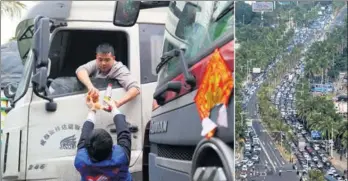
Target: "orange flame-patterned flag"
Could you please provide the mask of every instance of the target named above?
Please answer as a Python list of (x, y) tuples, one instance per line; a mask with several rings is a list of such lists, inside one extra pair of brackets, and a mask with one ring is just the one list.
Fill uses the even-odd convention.
[(228, 67), (226, 62), (220, 54), (217, 48), (213, 54), (205, 70), (202, 81), (199, 87), (196, 95), (194, 99), (198, 110), (199, 115), (202, 121), (202, 125), (203, 129), (202, 132), (202, 136), (212, 137), (214, 134), (216, 127), (217, 127), (215, 123), (209, 119), (211, 109), (216, 105), (223, 104), (225, 110), (230, 96), (233, 88), (233, 78), (231, 69)]

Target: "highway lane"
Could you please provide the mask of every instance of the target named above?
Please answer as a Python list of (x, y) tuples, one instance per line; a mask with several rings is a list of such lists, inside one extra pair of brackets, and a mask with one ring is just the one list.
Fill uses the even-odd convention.
[(253, 120), (252, 125), (255, 132), (258, 136), (262, 145), (262, 150), (263, 150), (260, 155), (260, 159), (266, 164), (266, 163), (274, 168), (274, 171), (279, 170), (279, 168), (283, 166), (286, 162), (281, 156), (279, 152), (276, 148), (271, 138), (268, 133), (264, 131), (265, 129), (262, 124), (261, 124), (259, 115), (257, 113), (256, 102), (257, 104), (257, 97), (255, 93), (250, 99), (249, 103), (247, 107), (249, 118)]
[(347, 8), (345, 5), (336, 16), (332, 23), (330, 23), (329, 31), (333, 31), (331, 30), (336, 26), (341, 25), (339, 24), (343, 25), (344, 19), (347, 15)]

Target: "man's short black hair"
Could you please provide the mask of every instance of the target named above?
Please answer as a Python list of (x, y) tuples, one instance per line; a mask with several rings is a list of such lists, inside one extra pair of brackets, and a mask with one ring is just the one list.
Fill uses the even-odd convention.
[(110, 53), (114, 56), (115, 54), (114, 49), (111, 45), (107, 43), (105, 43), (98, 45), (98, 46), (96, 50), (96, 53), (101, 53), (105, 54)]
[(95, 162), (99, 162), (104, 160), (108, 158), (112, 152), (113, 142), (111, 135), (105, 130), (103, 129), (94, 129), (92, 133), (89, 138), (87, 146), (87, 150), (89, 157), (90, 155), (91, 160)]

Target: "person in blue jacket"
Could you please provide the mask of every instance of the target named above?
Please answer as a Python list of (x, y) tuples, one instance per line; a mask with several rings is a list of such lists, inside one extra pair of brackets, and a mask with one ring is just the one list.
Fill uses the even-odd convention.
[(78, 144), (77, 153), (75, 159), (74, 166), (81, 175), (81, 181), (131, 181), (132, 179), (129, 169), (129, 165), (131, 152), (131, 135), (124, 116), (117, 107), (115, 101), (106, 102), (112, 109), (113, 120), (116, 127), (117, 139), (117, 144), (113, 146), (113, 141), (111, 136), (105, 129), (94, 129), (94, 125), (96, 120), (95, 116), (97, 110), (91, 100), (87, 104), (89, 111), (87, 118), (83, 125), (81, 135)]

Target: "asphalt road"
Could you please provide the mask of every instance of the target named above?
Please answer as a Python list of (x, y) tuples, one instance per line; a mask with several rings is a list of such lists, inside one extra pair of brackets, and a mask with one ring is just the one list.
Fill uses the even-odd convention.
[(289, 172), (283, 173), (280, 178), (278, 174), (279, 170), (284, 171), (291, 167), (289, 162), (284, 159), (276, 148), (274, 143), (269, 134), (265, 130), (265, 129), (261, 123), (259, 115), (257, 113), (257, 107), (256, 109), (257, 102), (257, 98), (256, 93), (251, 97), (247, 106), (248, 118), (253, 120), (252, 125), (253, 129), (258, 136), (260, 140), (260, 145), (262, 149), (260, 156), (260, 161), (259, 165), (263, 165), (265, 166), (260, 168), (260, 172), (266, 172), (266, 167), (273, 171), (273, 174), (267, 174), (267, 176), (262, 176), (248, 177), (248, 180), (252, 180), (254, 179), (258, 181), (265, 180), (270, 181), (274, 180), (275, 181), (283, 180), (281, 181), (288, 181), (283, 179), (284, 177), (290, 181), (295, 181), (299, 179), (295, 172)]
[(332, 30), (335, 26), (342, 25), (343, 25), (344, 21), (344, 19), (347, 15), (347, 8), (348, 7), (344, 6), (337, 15), (331, 24), (330, 23), (329, 31), (333, 31)]

